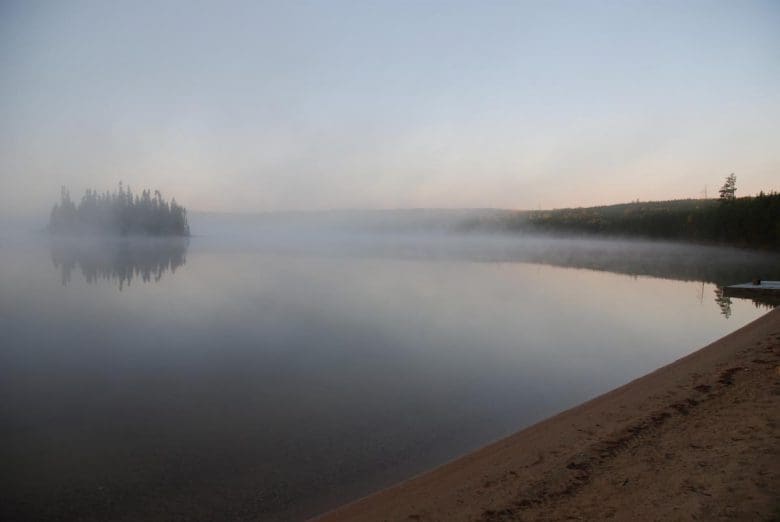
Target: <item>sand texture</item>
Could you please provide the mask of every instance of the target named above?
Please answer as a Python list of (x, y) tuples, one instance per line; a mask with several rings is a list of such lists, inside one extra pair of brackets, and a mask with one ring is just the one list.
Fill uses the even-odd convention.
[(322, 516), (322, 521), (387, 521), (625, 520), (780, 520), (780, 309), (775, 309), (752, 323), (690, 355), (615, 390), (436, 469)]

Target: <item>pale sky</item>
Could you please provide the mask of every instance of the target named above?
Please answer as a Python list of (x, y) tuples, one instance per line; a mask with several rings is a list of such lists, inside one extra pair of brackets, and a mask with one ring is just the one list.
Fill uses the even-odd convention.
[(79, 196), (87, 186), (104, 191), (122, 181), (134, 188), (157, 187), (192, 210), (241, 211), (347, 208), (462, 207), (549, 208), (656, 199), (700, 197), (706, 184), (711, 196), (728, 173), (737, 173), (739, 196), (780, 187), (780, 1), (635, 2), (631, 1), (514, 2), (398, 1), (313, 2), (97, 1), (42, 2), (0, 0), (0, 215), (47, 212), (64, 184)]

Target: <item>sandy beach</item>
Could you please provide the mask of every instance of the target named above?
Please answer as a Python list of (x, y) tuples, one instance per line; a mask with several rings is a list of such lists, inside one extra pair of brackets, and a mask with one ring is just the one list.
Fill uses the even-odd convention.
[(413, 520), (482, 521), (519, 520), (776, 520), (780, 513), (780, 309), (775, 309), (748, 325), (690, 355), (623, 386), (429, 472), (320, 516), (320, 521)]

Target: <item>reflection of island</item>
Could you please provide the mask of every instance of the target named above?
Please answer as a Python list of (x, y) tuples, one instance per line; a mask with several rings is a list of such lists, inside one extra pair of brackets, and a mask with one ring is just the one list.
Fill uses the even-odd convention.
[(67, 285), (71, 279), (71, 274), (77, 263), (87, 283), (94, 283), (101, 279), (117, 282), (120, 290), (125, 286), (129, 286), (134, 278), (139, 278), (144, 282), (159, 281), (164, 273), (169, 270), (173, 273), (176, 269), (184, 264), (188, 243), (187, 238), (156, 239), (146, 238), (135, 239), (99, 239), (95, 240), (77, 239), (60, 239), (52, 241), (51, 246), (52, 260), (56, 268), (60, 268), (62, 285)]

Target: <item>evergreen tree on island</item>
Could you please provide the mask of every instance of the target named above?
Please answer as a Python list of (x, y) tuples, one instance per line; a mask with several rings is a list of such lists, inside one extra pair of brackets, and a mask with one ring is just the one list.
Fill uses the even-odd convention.
[(107, 192), (101, 193), (88, 189), (82, 197), (78, 205), (72, 202), (68, 189), (62, 186), (59, 204), (55, 204), (51, 212), (48, 229), (52, 234), (73, 234), (77, 235), (90, 234), (166, 236), (190, 236), (186, 210), (173, 199), (169, 202), (157, 191), (143, 190), (140, 195), (134, 195), (129, 187), (125, 188), (120, 181), (117, 192)]

